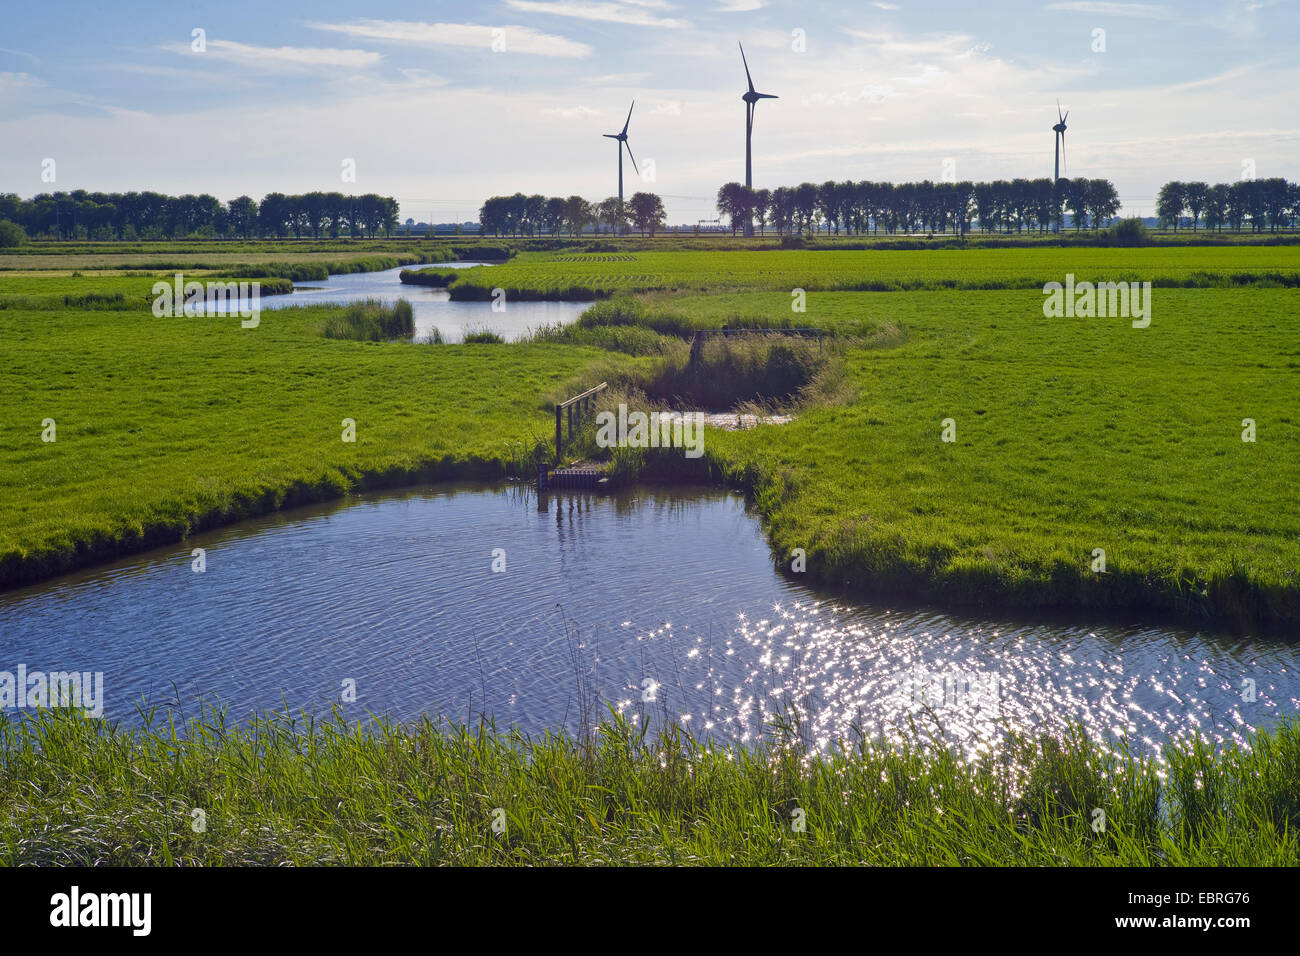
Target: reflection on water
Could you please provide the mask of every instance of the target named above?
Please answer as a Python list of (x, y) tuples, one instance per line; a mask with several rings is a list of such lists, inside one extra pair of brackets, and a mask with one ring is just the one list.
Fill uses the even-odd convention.
[[(493, 311), (491, 302), (452, 301), (446, 290), (423, 286), (402, 284), (399, 277), (402, 269), (438, 268), (468, 268), (491, 263), (469, 262), (447, 262), (428, 266), (405, 266), (387, 270), (329, 276), (327, 280), (315, 280), (296, 283), (292, 294), (260, 297), (260, 305), (263, 310), (314, 304), (347, 304), (358, 300), (373, 299), (391, 304), (401, 297), (411, 303), (416, 330), (416, 341), (427, 339), (435, 327), (447, 343), (459, 342), (467, 331), (494, 331), (510, 342), (541, 326), (570, 323), (589, 306), (590, 302), (505, 302), (503, 311)], [(207, 307), (218, 314), (247, 308), (247, 301), (217, 302)]]
[[(345, 681), (356, 681), (357, 702), (342, 704), (350, 716), (382, 712), (403, 719), (426, 713), (460, 720), (482, 712), (531, 732), (575, 727), (585, 705), (680, 719), (697, 734), (746, 741), (761, 733), (766, 715), (785, 702), (802, 708), (811, 739), (823, 747), (857, 727), (874, 738), (897, 733), (911, 718), (975, 754), (1005, 729), (1032, 729), (1075, 718), (1099, 734), (1127, 733), (1148, 747), (1196, 729), (1224, 741), (1298, 711), (1297, 649), (1279, 643), (1243, 642), (1189, 629), (1019, 624), (839, 602), (776, 575), (758, 522), (739, 498), (715, 489), (635, 489), (614, 496), (552, 495), (540, 502), (527, 487), (462, 485), (300, 509), (196, 537), (185, 544), (0, 596), (0, 668), (103, 670), (107, 717), (132, 720), (135, 702), (177, 700), (188, 715), (200, 700), (225, 702), (234, 717), (285, 705), (319, 712), (340, 701)], [(190, 570), (194, 547), (206, 548), (206, 572)]]

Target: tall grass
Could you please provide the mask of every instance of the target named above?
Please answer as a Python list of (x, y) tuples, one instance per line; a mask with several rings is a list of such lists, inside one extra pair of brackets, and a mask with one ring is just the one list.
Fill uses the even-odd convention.
[(589, 346), (632, 355), (664, 355), (679, 352), (685, 347), (681, 339), (635, 325), (620, 326), (608, 325), (589, 326), (579, 322), (570, 324), (554, 324), (531, 330), (525, 340), (529, 342)]
[(341, 310), (328, 316), (321, 325), (321, 333), (325, 338), (380, 342), (413, 335), (415, 331), (411, 304), (402, 298), (390, 305), (374, 299), (367, 299), (348, 304)]
[(749, 402), (780, 404), (791, 402), (812, 383), (830, 358), (814, 341), (798, 338), (757, 335), (709, 335), (696, 359), (677, 355), (660, 360), (641, 384), (648, 398), (695, 408), (724, 410)]
[(424, 718), (407, 726), (384, 720), (349, 724), (338, 711), (325, 720), (271, 714), (234, 726), (218, 711), (180, 725), (152, 714), (135, 730), (49, 710), (30, 719), (0, 721), (0, 865), (556, 864), (849, 865), (1245, 865), (1296, 866), (1300, 859), (1295, 817), (1300, 730), (1290, 722), (1211, 752), (1202, 739), (1166, 747), (1164, 772), (1150, 757), (1092, 742), (1076, 728), (1044, 737), (1009, 736), (975, 764), (922, 734), (888, 747), (863, 738), (810, 752), (795, 713), (773, 718), (763, 739), (747, 747), (701, 742), (678, 724), (614, 715), (582, 731), (531, 737), (490, 724), (450, 725)]
[(463, 344), (504, 344), (505, 340), (500, 334), (487, 330), (478, 330), (472, 331), (466, 330), (461, 338)]

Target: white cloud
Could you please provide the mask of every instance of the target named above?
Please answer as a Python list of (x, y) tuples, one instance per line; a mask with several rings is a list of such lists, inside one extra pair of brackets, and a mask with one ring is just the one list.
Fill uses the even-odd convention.
[(566, 119), (572, 119), (585, 120), (600, 115), (601, 111), (587, 106), (580, 105), (566, 108), (545, 108), (541, 111), (545, 114), (556, 116)]
[(877, 33), (846, 29), (848, 35), (872, 48), (873, 55), (882, 57), (951, 56), (966, 55), (972, 52), (983, 52), (989, 48), (989, 44), (977, 42), (972, 36), (964, 34), (948, 34), (928, 36), (905, 37), (892, 33)]
[(0, 90), (11, 89), (44, 85), (44, 81), (24, 72), (0, 72)]
[(1100, 0), (1068, 0), (1068, 2), (1057, 2), (1049, 4), (1047, 9), (1068, 12), (1093, 14), (1107, 16), (1121, 16), (1164, 20), (1173, 18), (1174, 13), (1168, 6), (1136, 3), (1104, 2)]
[(670, 9), (668, 4), (652, 0), (612, 2), (584, 2), (580, 0), (553, 0), (549, 3), (536, 0), (507, 0), (507, 5), (513, 9), (523, 12), (615, 23), (626, 25), (671, 28), (687, 28), (691, 26), (690, 20), (656, 16), (648, 11), (652, 9)]
[(1230, 81), (1251, 75), (1255, 71), (1253, 66), (1240, 66), (1223, 71), (1216, 75), (1172, 85), (1162, 87), (1154, 92), (1154, 95), (1166, 95), (1209, 87), (1218, 88)]
[(583, 79), (583, 83), (604, 87), (623, 86), (645, 82), (651, 75), (646, 72), (629, 72), (625, 73), (614, 73), (591, 77)]
[(515, 25), (496, 27), (488, 25), (449, 23), (431, 23), (364, 19), (345, 23), (308, 22), (310, 28), (344, 34), (355, 39), (367, 39), (433, 48), (446, 46), (478, 49), (485, 52), (492, 52), (494, 40), (504, 39), (504, 52), (556, 57), (585, 58), (593, 52), (590, 46), (561, 36), (539, 32), (530, 27)]
[(748, 12), (760, 9), (766, 5), (766, 0), (718, 0), (720, 12)]
[(0, 47), (0, 53), (24, 57), (35, 63), (41, 62), (38, 57), (25, 51), (10, 48)]
[(892, 3), (884, 2), (881, 0), (877, 0), (872, 4), (879, 9), (885, 11), (898, 11), (902, 9), (900, 5)]
[(164, 49), (195, 57), (198, 63), (208, 59), (232, 63), (243, 69), (262, 72), (291, 72), (327, 69), (365, 69), (379, 64), (383, 58), (379, 53), (353, 49), (290, 47), (264, 47), (217, 39), (207, 41), (205, 53), (192, 52), (190, 45), (182, 43), (166, 45)]

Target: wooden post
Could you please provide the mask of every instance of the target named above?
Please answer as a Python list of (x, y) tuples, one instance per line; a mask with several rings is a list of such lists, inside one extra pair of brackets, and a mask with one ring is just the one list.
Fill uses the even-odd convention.
[(561, 406), (557, 403), (555, 411), (555, 446), (556, 462), (558, 466), (561, 447)]
[(693, 337), (689, 355), (689, 366), (695, 366), (700, 358), (704, 344), (705, 333), (702, 331), (696, 331)]

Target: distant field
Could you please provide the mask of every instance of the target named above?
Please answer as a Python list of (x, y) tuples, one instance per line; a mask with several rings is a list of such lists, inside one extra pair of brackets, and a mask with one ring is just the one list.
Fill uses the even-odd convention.
[(921, 251), (771, 250), (760, 252), (714, 251), (524, 252), (504, 265), (459, 271), (451, 287), (452, 298), (489, 298), (494, 287), (505, 288), (507, 296), (591, 298), (622, 292), (718, 292), (742, 290), (831, 290), (882, 291), (957, 288), (1039, 288), (1072, 272), (1078, 280), (1149, 281), (1157, 285), (1214, 285), (1262, 281), (1300, 287), (1300, 246), (1183, 248), (1115, 248), (939, 249)]
[(474, 252), (486, 259), (501, 257), (507, 247), (501, 243), (468, 240), (412, 241), (408, 240), (317, 241), (100, 243), (34, 243), (0, 254), (0, 280), (9, 272), (90, 270), (227, 269), (235, 265), (279, 263), (308, 266), (329, 266), (340, 263), (354, 263), (391, 258), (394, 265), (447, 261), (459, 258), (474, 258), (463, 253)]
[[(163, 280), (174, 287), (175, 274), (159, 270), (139, 273), (105, 272), (75, 274), (67, 273), (0, 273), (0, 309), (17, 299), (35, 298), (49, 303), (66, 297), (109, 296), (121, 295), (127, 303), (152, 302), (154, 284)], [(292, 282), (269, 277), (260, 277), (262, 294), (292, 291)], [(229, 277), (219, 270), (188, 270), (183, 273), (186, 280), (214, 281)]]

